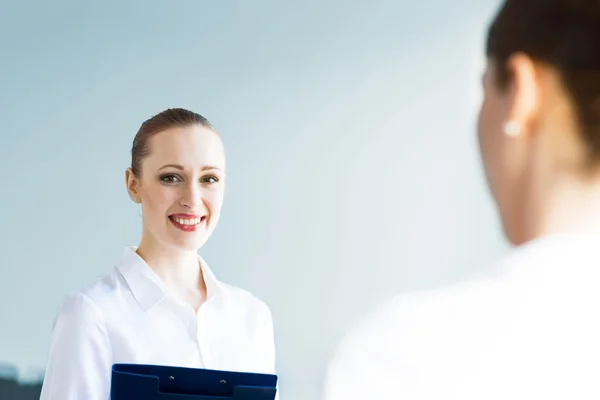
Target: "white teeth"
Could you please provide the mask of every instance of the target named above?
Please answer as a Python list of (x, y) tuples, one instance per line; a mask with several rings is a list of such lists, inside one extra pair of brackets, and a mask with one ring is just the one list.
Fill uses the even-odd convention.
[(174, 218), (175, 221), (180, 224), (185, 225), (197, 225), (201, 222), (201, 218), (188, 219)]

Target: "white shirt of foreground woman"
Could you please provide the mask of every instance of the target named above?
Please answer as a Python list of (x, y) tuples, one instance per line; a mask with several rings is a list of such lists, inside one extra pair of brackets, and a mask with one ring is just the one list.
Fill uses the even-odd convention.
[(600, 235), (566, 234), (540, 238), (517, 249), (486, 276), (447, 288), (396, 297), (368, 317), (344, 340), (330, 366), (323, 398), (327, 400), (418, 400), (599, 399), (600, 322), (597, 316), (600, 302), (600, 271), (598, 259)]
[(199, 258), (207, 288), (207, 299), (196, 314), (190, 305), (182, 302), (171, 295), (156, 275), (130, 246), (109, 274), (68, 297), (62, 306), (54, 327), (50, 356), (52, 361), (46, 372), (41, 400), (105, 400), (109, 399), (111, 367), (114, 363), (154, 364), (275, 374), (275, 351), (272, 319), (268, 307), (248, 292), (218, 281), (203, 260)]

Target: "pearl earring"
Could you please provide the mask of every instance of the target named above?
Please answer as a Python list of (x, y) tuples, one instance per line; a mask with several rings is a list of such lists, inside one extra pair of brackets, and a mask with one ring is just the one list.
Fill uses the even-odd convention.
[(513, 120), (506, 122), (504, 126), (504, 132), (507, 136), (512, 137), (517, 137), (521, 132), (521, 125), (516, 121)]

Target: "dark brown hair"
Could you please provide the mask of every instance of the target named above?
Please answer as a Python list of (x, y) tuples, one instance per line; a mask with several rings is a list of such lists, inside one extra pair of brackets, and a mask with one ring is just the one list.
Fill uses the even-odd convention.
[(486, 48), (487, 56), (496, 62), (498, 69), (498, 83), (505, 87), (510, 81), (511, 77), (506, 68), (506, 62), (514, 53), (524, 53), (536, 61), (554, 67), (560, 75), (564, 87), (569, 94), (576, 113), (581, 135), (587, 146), (592, 160), (600, 163), (600, 0), (505, 0), (489, 29)]
[(150, 154), (150, 148), (149, 141), (151, 137), (158, 133), (174, 127), (187, 127), (193, 125), (199, 125), (214, 130), (214, 128), (206, 118), (194, 112), (181, 108), (172, 108), (163, 111), (143, 122), (134, 138), (131, 153), (131, 168), (135, 176), (141, 176), (141, 164), (144, 158)]

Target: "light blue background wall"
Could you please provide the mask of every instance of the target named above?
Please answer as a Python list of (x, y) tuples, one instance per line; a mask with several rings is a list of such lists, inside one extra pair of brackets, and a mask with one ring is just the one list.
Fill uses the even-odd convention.
[(485, 27), (497, 4), (496, 0), (441, 1), (372, 0), (248, 1), (107, 1), (88, 3), (70, 0), (13, 2), (0, 2), (0, 169), (2, 176), (0, 203), (0, 360), (16, 364), (25, 373), (29, 367), (44, 367), (55, 310), (64, 295), (108, 270), (125, 245), (138, 243), (141, 216), (125, 194), (124, 179), (132, 137), (143, 120), (165, 108), (180, 106), (200, 112), (211, 120), (225, 138), (229, 163), (229, 185), (221, 224), (202, 253), (221, 279), (251, 290), (271, 306), (276, 325), (279, 369), (284, 400), (316, 399), (325, 364), (341, 335), (362, 315), (392, 293), (452, 281), (485, 266), (505, 250), (492, 205), (482, 180), (474, 133)]

